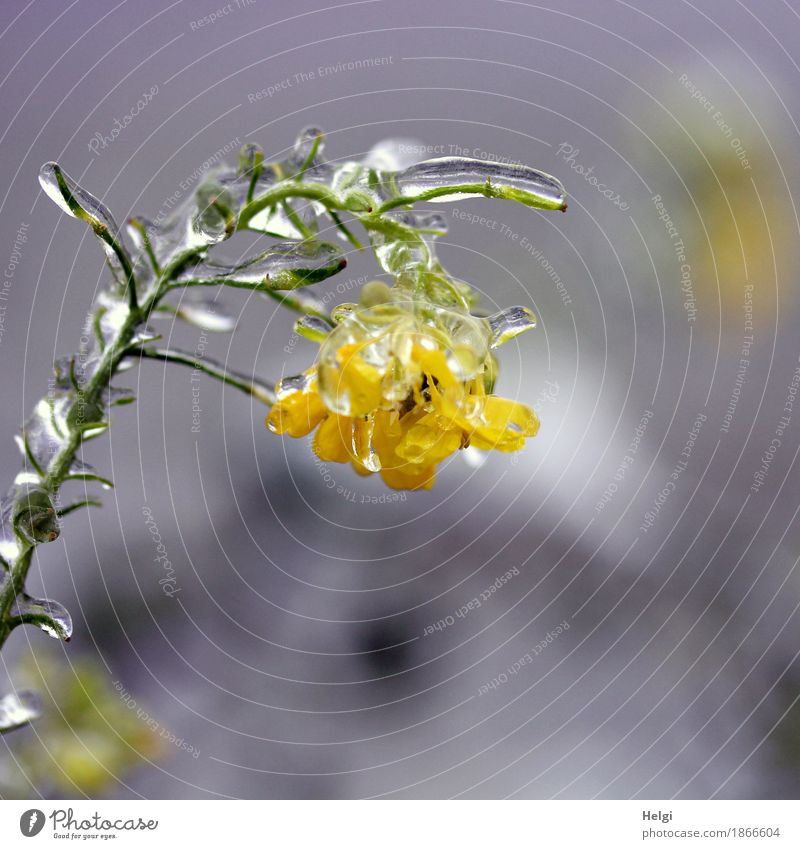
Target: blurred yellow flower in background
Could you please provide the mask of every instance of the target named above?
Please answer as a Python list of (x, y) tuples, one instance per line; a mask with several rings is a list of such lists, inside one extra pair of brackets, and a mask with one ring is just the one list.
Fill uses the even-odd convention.
[(79, 656), (67, 667), (54, 649), (37, 648), (35, 655), (29, 655), (19, 667), (20, 680), (43, 694), (44, 706), (34, 728), (26, 728), (6, 738), (9, 756), (0, 767), (0, 797), (20, 799), (38, 796), (43, 793), (50, 798), (74, 798), (83, 795), (94, 798), (116, 795), (132, 770), (162, 758), (170, 751), (167, 735), (159, 733), (162, 729), (130, 698), (125, 699), (109, 678), (108, 670), (100, 661), (89, 655)]

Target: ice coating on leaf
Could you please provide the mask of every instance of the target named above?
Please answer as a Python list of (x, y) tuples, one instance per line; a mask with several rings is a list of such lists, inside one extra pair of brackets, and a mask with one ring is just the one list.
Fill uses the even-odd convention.
[(130, 309), (127, 303), (113, 298), (106, 295), (100, 301), (104, 308), (101, 312), (101, 316), (99, 326), (104, 343), (107, 344), (113, 340), (129, 316)]
[(310, 290), (306, 289), (298, 289), (292, 291), (282, 292), (271, 290), (267, 290), (263, 294), (273, 300), (284, 305), (297, 312), (315, 315), (324, 318), (328, 317), (324, 302)]
[(192, 218), (192, 225), (199, 236), (205, 243), (209, 245), (218, 243), (231, 236), (235, 228), (238, 214), (239, 202), (232, 192), (217, 182), (209, 181), (200, 186), (196, 194), (196, 211)]
[(382, 269), (389, 274), (399, 277), (405, 274), (417, 272), (430, 269), (433, 263), (433, 256), (423, 240), (402, 242), (380, 233), (373, 233), (371, 237), (371, 243), (377, 259)]
[(361, 163), (355, 162), (343, 162), (335, 166), (327, 165), (314, 169), (306, 175), (305, 179), (324, 183), (330, 186), (335, 194), (343, 196), (353, 190), (363, 191), (364, 187), (368, 185), (367, 171)]
[(498, 347), (523, 332), (536, 327), (537, 323), (536, 317), (531, 310), (523, 306), (512, 306), (489, 317), (488, 321), (492, 332), (492, 348)]
[[(279, 204), (275, 206), (265, 208), (251, 218), (248, 225), (250, 229), (261, 231), (270, 236), (289, 239), (303, 239), (303, 234), (290, 219), (283, 205)], [(301, 200), (292, 207), (294, 213), (307, 228), (314, 229), (317, 215), (317, 209), (313, 203)]]
[(194, 300), (184, 299), (175, 310), (175, 315), (190, 324), (212, 332), (228, 333), (234, 330), (237, 322), (235, 317), (224, 312), (218, 303), (212, 299)]
[[(223, 171), (215, 174), (214, 182), (217, 187), (217, 191), (222, 190), (232, 202), (232, 208), (237, 211), (246, 201), (251, 185), (250, 176), (237, 171)], [(261, 192), (267, 187), (263, 183), (258, 185)]]
[[(95, 336), (99, 331), (100, 340), (95, 338), (95, 342), (102, 341), (102, 347), (107, 347), (114, 342), (129, 316), (129, 307), (127, 303), (118, 299), (114, 296), (104, 292), (98, 297), (98, 307), (95, 314), (99, 318), (95, 323)], [(159, 338), (159, 334), (149, 325), (138, 327), (129, 344), (141, 344)]]
[(88, 219), (80, 214), (80, 209), (92, 220), (87, 220), (95, 229), (99, 226), (105, 227), (114, 238), (120, 238), (120, 231), (111, 213), (105, 205), (66, 174), (56, 162), (47, 162), (41, 168), (39, 174), (40, 185), (45, 192), (61, 210), (72, 217)]
[(0, 556), (7, 565), (12, 565), (17, 559), (21, 551), (21, 547), (14, 530), (13, 517), (15, 502), (12, 492), (0, 499)]
[(131, 216), (126, 223), (126, 229), (134, 246), (134, 252), (133, 256), (138, 280), (144, 277), (144, 285), (139, 288), (146, 289), (148, 283), (152, 283), (155, 271), (160, 270), (160, 261), (156, 251), (157, 246), (155, 242), (159, 236), (159, 226), (149, 219), (143, 216)]
[(239, 153), (238, 174), (245, 179), (257, 177), (259, 169), (263, 163), (264, 157), (264, 152), (260, 145), (253, 143), (247, 143), (242, 146)]
[[(93, 375), (101, 359), (103, 350), (115, 343), (124, 324), (128, 320), (129, 314), (128, 304), (107, 293), (101, 293), (98, 299), (98, 305), (95, 310), (95, 320), (93, 324), (94, 338), (95, 345), (84, 358), (83, 371), (87, 379)], [(140, 345), (160, 338), (160, 334), (150, 325), (140, 325), (127, 341), (127, 345)]]
[(283, 180), (282, 169), (278, 163), (266, 163), (262, 161), (258, 164), (249, 166), (249, 170), (243, 172), (239, 170), (224, 170), (215, 172), (213, 183), (219, 189), (224, 190), (229, 199), (233, 200), (234, 204), (233, 208), (237, 213), (253, 197), (262, 194)]
[(55, 509), (49, 494), (40, 484), (40, 480), (37, 475), (23, 472), (18, 476), (10, 490), (0, 501), (0, 556), (6, 565), (13, 565), (23, 551), (23, 547), (45, 542), (50, 542), (58, 538), (60, 530)]
[[(11, 524), (17, 536), (31, 544), (51, 542), (57, 539), (60, 533), (58, 518), (49, 492), (36, 480), (17, 482), (11, 492), (12, 498)], [(4, 527), (6, 523), (4, 515), (3, 520)]]
[(419, 162), (395, 175), (395, 184), (400, 195), (406, 198), (417, 198), (437, 202), (448, 202), (467, 198), (474, 194), (516, 200), (530, 206), (552, 209), (566, 209), (566, 195), (563, 185), (554, 177), (527, 166), (516, 164), (508, 164), (462, 157), (443, 157)]
[(61, 389), (68, 389), (72, 388), (72, 377), (78, 375), (74, 375), (75, 355), (71, 356), (65, 356), (59, 357), (53, 361), (54, 382), (54, 386)]
[(438, 236), (445, 235), (448, 231), (447, 221), (441, 213), (422, 210), (396, 209), (386, 213), (387, 217), (407, 226), (422, 231), (427, 235)]
[(99, 474), (95, 468), (89, 464), (81, 460), (76, 458), (70, 466), (66, 480), (93, 481), (99, 482), (104, 490), (109, 490), (113, 487), (113, 483)]
[[(249, 177), (233, 170), (217, 168), (204, 172), (204, 180), (197, 189), (177, 205), (167, 200), (154, 221), (140, 215), (129, 219), (128, 230), (138, 250), (137, 262), (151, 264), (148, 254), (151, 250), (160, 268), (177, 255), (204, 252), (206, 248), (227, 238), (232, 234), (241, 205), (245, 202), (250, 186)], [(274, 179), (273, 170), (265, 167), (256, 182), (255, 192), (263, 192)]]
[(23, 726), (38, 718), (41, 713), (41, 700), (36, 694), (28, 690), (21, 690), (14, 693), (9, 694), (0, 699), (0, 733), (10, 731)]
[(196, 251), (201, 253), (209, 246), (209, 240), (194, 225), (194, 219), (191, 212), (196, 209), (196, 201), (192, 199), (184, 206), (190, 208), (179, 211), (174, 217), (160, 226), (154, 243), (157, 247), (156, 254), (166, 259), (184, 252)]
[(83, 478), (101, 480), (95, 468), (95, 467), (79, 458), (75, 458), (70, 465), (68, 473), (70, 477)]
[(325, 279), (345, 267), (346, 261), (340, 249), (328, 242), (281, 242), (246, 261), (238, 264), (228, 264), (212, 259), (186, 271), (180, 278), (186, 281), (210, 284), (219, 283), (247, 288), (268, 289), (292, 289)]
[(385, 217), (415, 232), (407, 239), (398, 238), (394, 233), (387, 233), (377, 230), (370, 233), (370, 240), (379, 263), (386, 272), (395, 276), (414, 275), (437, 268), (438, 264), (433, 240), (447, 232), (447, 222), (440, 213), (403, 209), (397, 209), (386, 213)]
[(52, 401), (60, 396), (72, 396), (76, 390), (82, 388), (86, 382), (93, 374), (101, 355), (95, 344), (96, 340), (91, 338), (87, 332), (78, 352), (68, 357), (60, 357), (54, 361), (53, 368), (55, 379), (48, 399)]
[(69, 434), (69, 427), (67, 417), (75, 396), (75, 392), (53, 389), (49, 395), (39, 401), (30, 417), (24, 423), (21, 436), (18, 444), (24, 456), (34, 461), (41, 469), (46, 470), (51, 460), (66, 444)]
[(359, 305), (355, 303), (351, 303), (343, 303), (338, 305), (331, 310), (331, 319), (334, 323), (339, 324), (351, 316), (355, 311), (359, 309)]
[(128, 231), (139, 252), (138, 258), (140, 262), (148, 261), (146, 239), (160, 267), (173, 256), (182, 252), (204, 247), (206, 243), (204, 239), (200, 238), (191, 225), (191, 212), (196, 206), (194, 200), (190, 199), (172, 215), (162, 220), (152, 221), (142, 216), (137, 216), (129, 220)]
[(294, 323), (294, 329), (297, 334), (312, 341), (319, 342), (323, 340), (327, 336), (331, 329), (331, 325), (326, 321), (319, 317), (314, 315), (304, 315)]
[(50, 600), (34, 598), (23, 593), (15, 601), (10, 611), (10, 616), (21, 623), (37, 625), (50, 636), (60, 640), (69, 641), (72, 635), (73, 627), (71, 616), (64, 606), (58, 602)]
[(136, 400), (136, 395), (132, 389), (120, 387), (113, 387), (109, 386), (104, 389), (101, 395), (103, 406), (119, 406), (132, 403)]
[(108, 239), (112, 239), (123, 253), (127, 253), (124, 242), (119, 228), (111, 213), (105, 205), (71, 178), (54, 162), (47, 162), (41, 168), (39, 174), (39, 182), (44, 191), (62, 211), (71, 216), (85, 221), (99, 238), (110, 267), (118, 283), (124, 284), (125, 277), (120, 259)]
[(40, 485), (42, 482), (42, 477), (38, 473), (25, 470), (18, 472), (14, 479), (14, 485), (16, 486), (32, 484), (33, 485)]
[[(298, 134), (288, 161), (298, 169), (307, 163), (312, 167), (323, 163), (322, 155), (324, 147), (324, 134), (322, 130), (312, 126), (304, 129)], [(313, 159), (309, 162), (312, 151), (314, 155)]]
[(139, 345), (139, 346), (153, 342), (161, 338), (161, 336), (151, 325), (146, 325), (140, 328), (131, 338), (129, 345)]
[(275, 387), (273, 383), (251, 375), (247, 375), (237, 372), (229, 372), (240, 380), (249, 382), (252, 389), (253, 396), (264, 403), (270, 405), (274, 403), (275, 397)]
[(409, 167), (419, 161), (418, 151), (425, 147), (418, 139), (402, 137), (395, 137), (383, 140), (375, 144), (367, 153), (363, 160), (363, 164), (368, 168), (378, 171), (400, 171)]
[(279, 401), (297, 392), (305, 391), (309, 389), (313, 381), (313, 375), (307, 372), (302, 374), (282, 378), (277, 387), (276, 397)]
[[(326, 162), (323, 157), (324, 135), (318, 128), (310, 127), (300, 133), (291, 152), (285, 161), (274, 166), (275, 173), (279, 180), (316, 184), (329, 190), (332, 197), (336, 197), (339, 205), (351, 211), (365, 212), (373, 208), (375, 197), (368, 189), (368, 170), (361, 162), (349, 161), (334, 164)], [(292, 202), (295, 212), (299, 212), (307, 227), (313, 231), (318, 230), (316, 218), (325, 212), (325, 207), (317, 200), (305, 200), (298, 198)], [(282, 232), (273, 225), (263, 228), (275, 232)], [(262, 218), (252, 220), (258, 220), (258, 229), (262, 229)], [(280, 210), (280, 203), (274, 210)]]

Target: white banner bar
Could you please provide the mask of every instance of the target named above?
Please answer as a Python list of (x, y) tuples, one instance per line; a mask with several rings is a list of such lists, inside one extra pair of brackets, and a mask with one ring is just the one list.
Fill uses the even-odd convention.
[(800, 847), (800, 803), (793, 801), (319, 801), (76, 801), (57, 802), (25, 801), (0, 801), (0, 847), (94, 842), (118, 846), (187, 847), (191, 846), (252, 847), (346, 847), (350, 849), (401, 849), (437, 847), (519, 849), (538, 847), (588, 849), (599, 847), (667, 846), (700, 847)]

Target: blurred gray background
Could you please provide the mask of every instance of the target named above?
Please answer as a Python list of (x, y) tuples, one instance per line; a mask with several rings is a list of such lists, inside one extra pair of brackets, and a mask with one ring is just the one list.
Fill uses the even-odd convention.
[[(201, 384), (199, 430), (193, 431), (190, 372), (149, 362), (120, 382), (136, 389), (138, 404), (118, 410), (109, 438), (91, 443), (85, 457), (118, 484), (101, 509), (72, 516), (59, 543), (42, 549), (28, 588), (64, 603), (74, 615), (76, 636), (64, 649), (31, 628), (14, 632), (0, 666), (3, 692), (48, 665), (58, 730), (40, 724), (2, 739), (0, 785), (6, 796), (239, 797), (797, 798), (800, 766), (798, 508), (799, 403), (789, 404), (800, 353), (797, 320), (800, 7), (796, 2), (455, 2), (192, 1), (7, 0), (0, 10), (2, 336), (1, 468), (9, 484), (20, 462), (11, 435), (45, 389), (53, 358), (76, 348), (86, 310), (107, 272), (91, 236), (47, 201), (36, 182), (40, 163), (55, 158), (123, 220), (134, 212), (154, 217), (211, 156), (253, 140), (280, 158), (303, 126), (321, 126), (331, 159), (359, 156), (385, 136), (410, 137), (447, 151), (526, 162), (561, 178), (571, 199), (565, 216), (482, 199), (439, 206), (452, 226), (440, 249), (447, 267), (483, 291), (486, 308), (525, 303), (539, 315), (540, 327), (502, 349), (499, 392), (536, 406), (543, 428), (520, 456), (496, 455), (478, 469), (454, 456), (432, 491), (381, 502), (388, 489), (343, 467), (319, 468), (305, 440), (281, 440), (264, 429), (264, 408), (210, 380)], [(269, 378), (306, 369), (317, 347), (292, 337), (290, 317), (262, 297), (224, 292), (220, 300), (240, 322), (233, 337), (176, 326), (171, 341)], [(351, 300), (378, 269), (370, 255), (354, 255), (344, 273), (320, 286), (331, 304)], [(81, 685), (80, 662), (93, 669), (99, 691), (93, 725), (79, 728), (58, 706)], [(168, 595), (142, 508), (149, 507), (170, 557), (178, 593)], [(455, 613), (511, 570), (511, 578), (465, 617)], [(133, 116), (115, 139), (94, 144), (127, 115)], [(130, 742), (150, 729), (157, 743)]]

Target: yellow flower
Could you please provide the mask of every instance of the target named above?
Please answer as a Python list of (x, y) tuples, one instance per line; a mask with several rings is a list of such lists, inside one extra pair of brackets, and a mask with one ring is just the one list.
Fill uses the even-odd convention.
[(494, 371), (490, 350), (491, 334), (488, 321), (427, 304), (392, 302), (361, 310), (352, 309), (323, 342), (318, 365), (298, 377), (285, 379), (278, 385), (276, 402), (266, 420), (272, 432), (299, 437), (316, 430), (312, 449), (325, 462), (350, 463), (360, 475), (379, 473), (386, 484), (396, 489), (429, 489), (434, 483), (436, 466), (455, 452), (470, 445), (483, 450), (518, 451), (540, 427), (535, 412), (524, 404), (486, 392)]

